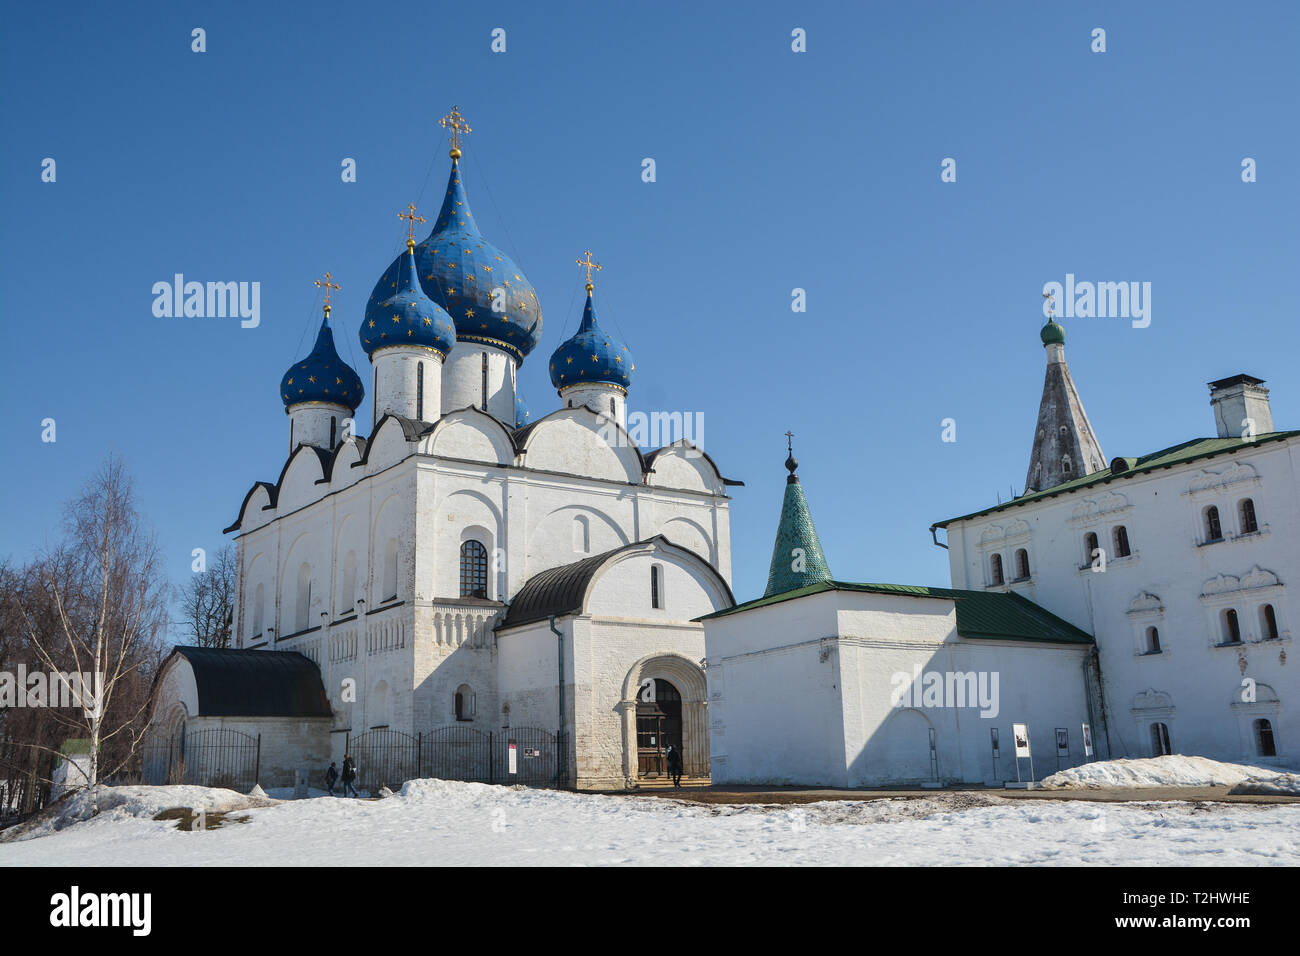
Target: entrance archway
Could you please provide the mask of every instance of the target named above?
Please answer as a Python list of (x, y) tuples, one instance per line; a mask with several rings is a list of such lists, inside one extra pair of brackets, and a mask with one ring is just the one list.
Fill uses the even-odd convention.
[(644, 682), (636, 704), (638, 777), (661, 777), (667, 774), (666, 752), (670, 745), (680, 753), (683, 749), (682, 730), (682, 702), (680, 692), (669, 681), (659, 678), (652, 678)]
[(682, 753), (684, 777), (707, 779), (709, 774), (709, 746), (705, 675), (697, 663), (679, 654), (667, 653), (645, 657), (630, 668), (624, 683), (622, 706), (624, 737), (624, 778), (627, 786), (635, 786), (638, 780), (663, 779), (666, 775), (666, 749), (670, 743)]

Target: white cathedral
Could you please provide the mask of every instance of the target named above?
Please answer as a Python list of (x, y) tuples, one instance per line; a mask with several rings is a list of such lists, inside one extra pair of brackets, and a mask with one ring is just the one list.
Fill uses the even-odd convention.
[[(312, 352), (285, 372), (280, 390), (288, 421), (288, 455), (277, 480), (254, 483), (234, 520), (239, 567), (231, 649), (177, 648), (155, 682), (155, 738), (196, 764), (203, 732), (256, 738), (258, 782), (280, 787), (352, 754), (370, 787), (418, 775), (617, 789), (664, 779), (668, 745), (683, 754), (688, 781), (852, 786), (1016, 780), (1011, 723), (1027, 723), (1041, 771), (1082, 762), (1081, 725), (1090, 725), (1100, 757), (1183, 751), (1233, 759), (1300, 759), (1296, 681), (1284, 675), (1296, 597), (1283, 583), (1297, 562), (1296, 432), (1274, 432), (1262, 383), (1245, 375), (1213, 384), (1219, 435), (1141, 457), (1105, 460), (1064, 361), (1064, 330), (1052, 320), (1042, 330), (1049, 366), (1025, 496), (945, 523), (952, 588), (837, 582), (826, 566), (792, 457), (766, 595), (738, 606), (731, 591), (729, 479), (687, 440), (643, 451), (625, 429), (633, 363), (627, 348), (597, 322), (590, 253), (582, 325), (549, 358), (560, 407), (533, 421), (516, 389), (516, 371), (541, 341), (541, 304), (519, 267), (478, 231), (459, 170), (461, 119), (453, 110), (450, 177), (432, 233), (400, 254), (375, 284), (358, 335), (371, 363), (371, 434), (361, 437), (354, 417), (367, 388), (334, 348), (327, 274), (325, 316)], [(898, 686), (897, 673), (916, 674), (915, 688)], [(1249, 439), (1237, 435), (1241, 418), (1254, 422)], [(938, 697), (923, 680), (940, 673)]]

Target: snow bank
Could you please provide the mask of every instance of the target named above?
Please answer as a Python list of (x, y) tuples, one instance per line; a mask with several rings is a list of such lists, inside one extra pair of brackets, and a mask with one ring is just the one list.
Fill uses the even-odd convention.
[(1058, 772), (1045, 778), (1039, 785), (1045, 789), (1127, 789), (1165, 787), (1235, 786), (1249, 781), (1270, 782), (1279, 777), (1291, 776), (1262, 768), (1222, 762), (1198, 756), (1166, 755), (1160, 757), (1093, 762)]
[(1300, 796), (1300, 774), (1282, 773), (1268, 779), (1253, 777), (1237, 784), (1229, 792), (1233, 794), (1286, 795)]
[(128, 820), (133, 818), (152, 820), (160, 811), (181, 807), (212, 812), (225, 812), (272, 805), (275, 801), (246, 796), (232, 790), (192, 786), (136, 786), (110, 787), (100, 785), (93, 799), (90, 789), (83, 789), (52, 805), (28, 821), (0, 833), (0, 843), (12, 843), (46, 836), (94, 818), (99, 822)]

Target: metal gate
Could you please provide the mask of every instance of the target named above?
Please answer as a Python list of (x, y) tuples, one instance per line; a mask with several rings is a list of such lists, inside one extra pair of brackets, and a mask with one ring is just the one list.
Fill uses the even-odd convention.
[(397, 791), (405, 781), (419, 777), (420, 738), (396, 730), (377, 729), (349, 739), (347, 746), (357, 770), (356, 789), (375, 795), (383, 785)]
[(442, 727), (422, 735), (423, 744), (420, 776), (442, 779), (492, 783), (494, 772), (493, 735), (462, 724)]
[(184, 784), (231, 789), (246, 793), (257, 783), (260, 767), (260, 737), (225, 728), (207, 728), (173, 735), (168, 738), (155, 738), (142, 748), (141, 780), (147, 784)]
[(358, 778), (355, 785), (359, 791), (373, 795), (384, 785), (396, 792), (408, 779), (431, 778), (495, 784), (519, 784), (548, 787), (563, 786), (561, 746), (556, 735), (537, 727), (511, 728), (499, 732), (487, 732), (459, 723), (412, 735), (389, 729), (374, 730), (348, 739), (345, 745), (357, 768)]
[[(540, 728), (529, 727), (504, 729), (495, 739), (497, 752), (494, 763), (498, 776), (497, 782), (511, 784), (515, 783), (539, 786), (558, 786), (557, 769), (559, 762), (555, 735)], [(514, 774), (511, 773), (511, 751), (513, 747), (514, 753)]]

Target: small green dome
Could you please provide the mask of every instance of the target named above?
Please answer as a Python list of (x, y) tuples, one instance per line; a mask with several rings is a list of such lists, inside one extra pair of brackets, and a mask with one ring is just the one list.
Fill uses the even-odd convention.
[(1044, 346), (1051, 344), (1059, 344), (1063, 345), (1065, 341), (1065, 331), (1063, 327), (1053, 319), (1043, 326), (1040, 332), (1040, 337)]

